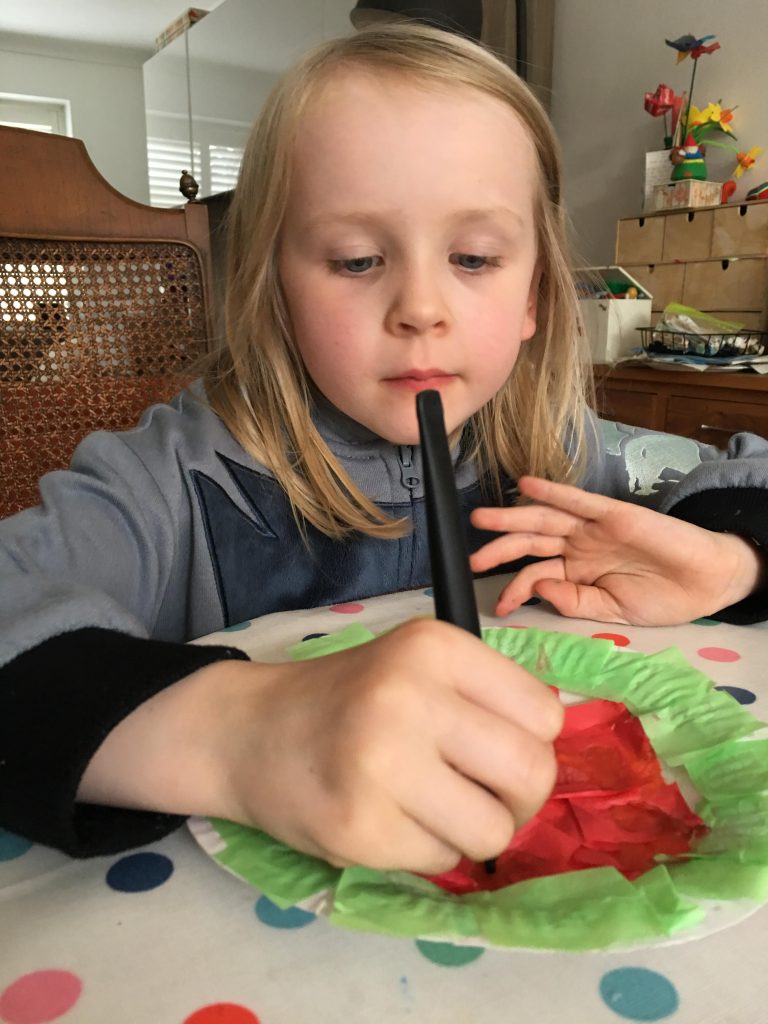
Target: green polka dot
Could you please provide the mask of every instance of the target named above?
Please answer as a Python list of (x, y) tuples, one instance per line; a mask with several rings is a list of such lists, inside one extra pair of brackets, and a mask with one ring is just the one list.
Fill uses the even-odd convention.
[(438, 965), (450, 967), (457, 967), (466, 965), (476, 960), (485, 952), (484, 948), (468, 946), (460, 946), (450, 943), (434, 942), (422, 940), (416, 940), (416, 945), (418, 949), (425, 958)]
[(704, 626), (716, 626), (722, 624), (717, 620), (707, 617), (703, 617), (692, 620), (692, 624)]

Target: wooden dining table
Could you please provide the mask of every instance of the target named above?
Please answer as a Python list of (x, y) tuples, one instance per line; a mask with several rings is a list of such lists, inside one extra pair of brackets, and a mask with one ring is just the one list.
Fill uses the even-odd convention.
[[(757, 905), (709, 930), (588, 951), (495, 947), (489, 943), (399, 936), (339, 928), (321, 913), (280, 904), (218, 864), (186, 825), (156, 843), (116, 855), (79, 860), (0, 831), (0, 1023), (5, 1024), (321, 1024), (615, 1024), (625, 1021), (668, 1021), (672, 1024), (765, 1024), (768, 1020), (768, 972), (765, 967), (768, 909)], [(502, 620), (494, 617), (493, 608), (503, 577), (475, 581), (482, 626), (536, 629), (608, 640), (618, 648), (650, 655), (674, 646), (721, 690), (758, 719), (768, 714), (768, 625), (732, 626), (707, 618), (675, 627), (634, 627), (563, 618), (544, 602), (534, 601)], [(233, 645), (264, 661), (286, 660), (291, 646), (361, 623), (377, 634), (413, 617), (434, 614), (432, 591), (423, 589), (333, 606), (266, 616), (195, 641)]]

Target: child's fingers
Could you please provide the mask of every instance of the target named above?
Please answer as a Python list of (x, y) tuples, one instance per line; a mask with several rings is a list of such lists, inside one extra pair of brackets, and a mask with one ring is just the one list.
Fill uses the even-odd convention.
[(628, 620), (622, 613), (618, 605), (610, 595), (599, 587), (578, 584), (565, 580), (543, 579), (535, 585), (536, 593), (555, 607), (558, 612), (566, 617), (593, 619), (599, 621), (627, 624)]
[(481, 572), (526, 556), (538, 556), (548, 558), (564, 554), (566, 542), (564, 538), (556, 536), (546, 536), (525, 533), (519, 534), (507, 534), (492, 541), (480, 548), (470, 556), (470, 568), (476, 572)]
[(496, 607), (496, 615), (502, 617), (515, 610), (527, 600), (536, 595), (536, 588), (542, 579), (566, 580), (564, 558), (553, 558), (548, 560), (532, 564), (521, 569), (510, 582), (504, 588), (499, 596)]
[(607, 592), (599, 587), (574, 583), (566, 578), (564, 559), (557, 558), (525, 566), (502, 592), (496, 605), (496, 614), (500, 616), (507, 615), (533, 596), (537, 595), (550, 603), (562, 616), (626, 623), (626, 619), (614, 598)]
[(568, 536), (585, 523), (583, 518), (545, 505), (529, 505), (512, 507), (479, 507), (471, 513), (471, 521), (476, 528), (496, 532), (508, 532), (538, 534), (553, 536)]
[(601, 495), (586, 491), (576, 486), (559, 483), (532, 476), (522, 476), (516, 483), (522, 494), (535, 500), (570, 513), (583, 519), (596, 520), (607, 514), (614, 507), (625, 503)]
[(452, 845), (427, 827), (424, 822), (394, 806), (389, 816), (377, 814), (370, 817), (370, 828), (360, 827), (362, 815), (358, 815), (355, 830), (335, 830), (326, 842), (322, 840), (303, 845), (304, 850), (327, 861), (335, 867), (343, 868), (361, 864), (376, 870), (408, 870), (426, 874), (438, 874), (450, 870), (455, 866), (463, 852), (462, 844)]
[[(505, 849), (514, 834), (516, 822), (514, 813), (493, 793), (481, 785), (479, 780), (462, 771), (459, 767), (444, 762), (439, 771), (430, 773), (430, 786), (423, 785), (423, 780), (411, 780), (403, 800), (404, 809), (419, 825), (445, 845), (476, 861), (482, 861), (496, 856)], [(528, 808), (522, 801), (518, 801), (522, 814)]]
[(544, 742), (550, 742), (561, 732), (563, 711), (559, 701), (537, 678), (505, 656), (464, 631), (440, 624), (444, 635), (439, 650), (432, 648), (432, 657), (442, 657), (443, 676), (451, 682), (457, 696), (472, 703), (460, 706), (453, 714), (454, 720), (462, 721), (473, 712), (472, 705), (498, 719), (505, 725), (512, 724)]
[[(529, 819), (546, 800), (554, 784), (556, 773), (556, 765), (553, 747), (527, 729), (493, 715), (481, 708), (464, 709), (459, 726), (438, 741), (440, 751), (447, 762), (464, 775), (489, 789), (509, 811), (518, 826)], [(492, 856), (495, 851), (491, 850), (483, 856)], [(559, 718), (562, 723), (562, 711)]]

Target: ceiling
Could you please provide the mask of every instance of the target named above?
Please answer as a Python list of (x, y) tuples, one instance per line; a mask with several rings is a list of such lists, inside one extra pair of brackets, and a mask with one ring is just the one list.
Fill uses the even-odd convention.
[[(153, 51), (155, 38), (185, 10), (194, 5), (183, 0), (71, 0), (67, 3), (57, 0), (0, 0), (0, 32), (7, 32)], [(210, 12), (224, 0), (202, 0), (197, 5)]]
[[(201, 33), (194, 28), (190, 34), (190, 51), (195, 58), (219, 64), (278, 71), (289, 65), (301, 51), (321, 39), (353, 31), (349, 15), (355, 0), (197, 0), (210, 14)], [(66, 5), (59, 0), (0, 0), (0, 50), (3, 33), (14, 33), (24, 37), (41, 37), (68, 45), (75, 43), (117, 47), (135, 52), (141, 62), (154, 54), (154, 40), (190, 5), (182, 0), (71, 0)], [(163, 51), (169, 57), (183, 55), (182, 40), (175, 40)]]

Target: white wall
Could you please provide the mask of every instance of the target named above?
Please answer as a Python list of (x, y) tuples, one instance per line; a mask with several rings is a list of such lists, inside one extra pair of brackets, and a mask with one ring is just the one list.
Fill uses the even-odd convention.
[[(194, 143), (205, 153), (207, 146), (218, 145), (244, 149), (253, 120), (277, 79), (277, 73), (213, 63), (190, 57), (190, 82)], [(146, 62), (143, 69), (146, 107), (146, 128), (148, 136), (189, 143), (189, 112), (186, 67), (183, 49), (183, 39), (179, 39)], [(207, 171), (203, 170), (198, 182), (201, 197), (210, 193)], [(193, 31), (200, 32), (204, 26), (199, 24)], [(191, 161), (184, 159), (185, 166)]]
[[(739, 149), (761, 144), (766, 151), (751, 170), (742, 176), (736, 198), (768, 178), (768, 67), (765, 56), (768, 33), (768, 4), (763, 0), (743, 0), (733, 4), (709, 0), (556, 0), (552, 117), (563, 148), (566, 201), (572, 217), (576, 252), (591, 266), (612, 263), (616, 218), (641, 215), (645, 151), (662, 149), (663, 123), (643, 110), (643, 94), (664, 81), (678, 93), (688, 88), (692, 66), (690, 58), (676, 65), (676, 52), (663, 41), (687, 34), (715, 34), (721, 49), (699, 60), (693, 99), (698, 108), (721, 98), (725, 107), (738, 106), (733, 123)], [(735, 163), (735, 156), (710, 149), (706, 156), (711, 178), (725, 181)]]
[(189, 87), (195, 148), (200, 147), (203, 155), (202, 169), (198, 175), (201, 198), (212, 191), (206, 169), (206, 148), (212, 144), (244, 149), (253, 122), (281, 72), (302, 52), (326, 37), (354, 31), (348, 15), (355, 0), (230, 0), (226, 0), (189, 31), (187, 40), (180, 36), (146, 61), (143, 68), (148, 136), (189, 143), (189, 111), (186, 57), (188, 46), (190, 75)]
[(83, 140), (94, 164), (111, 185), (129, 197), (147, 203), (149, 198), (146, 168), (146, 137), (141, 62), (146, 53), (117, 48), (71, 43), (5, 33), (0, 39), (0, 92), (42, 96), (70, 100), (74, 136)]

